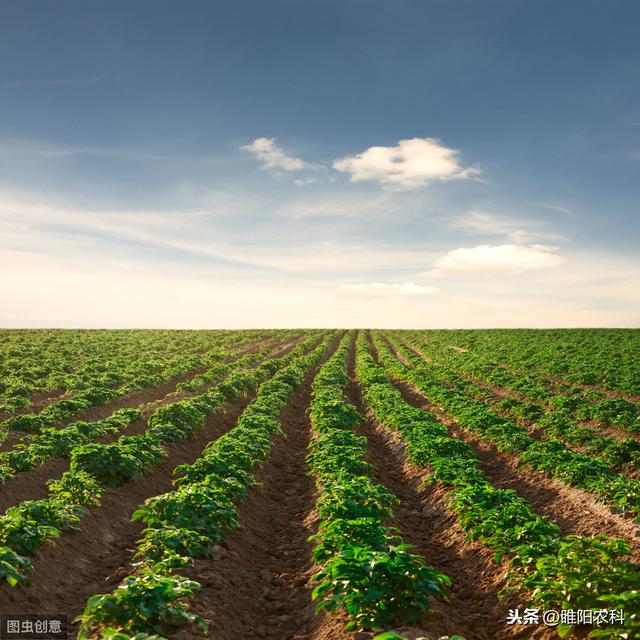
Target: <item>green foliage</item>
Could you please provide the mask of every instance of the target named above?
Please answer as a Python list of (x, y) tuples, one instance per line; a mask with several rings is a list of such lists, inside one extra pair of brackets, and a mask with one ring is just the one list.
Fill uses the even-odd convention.
[(14, 587), (18, 585), (28, 585), (29, 581), (26, 574), (31, 568), (31, 564), (29, 560), (17, 554), (14, 550), (7, 546), (0, 546), (0, 579), (6, 581), (10, 586)]
[(331, 491), (324, 492), (316, 504), (319, 515), (323, 518), (335, 518), (352, 519), (373, 517), (378, 518), (390, 517), (392, 513), (391, 507), (399, 502), (384, 486), (374, 483), (368, 476), (360, 476), (350, 477), (345, 475), (337, 479), (331, 486)]
[[(526, 573), (518, 572), (515, 577), (518, 583), (534, 592), (534, 602), (540, 602), (551, 608), (565, 606), (577, 609), (595, 609), (604, 607), (601, 599), (605, 593), (610, 598), (612, 593), (636, 590), (638, 586), (638, 576), (637, 567), (629, 560), (630, 548), (627, 542), (620, 540), (613, 540), (599, 535), (594, 537), (566, 536), (555, 553), (535, 558), (535, 567), (531, 566)], [(525, 545), (515, 549), (516, 554), (514, 562), (516, 567), (526, 566), (531, 555), (529, 548)]]
[(152, 563), (159, 563), (176, 555), (181, 557), (194, 558), (200, 556), (210, 557), (215, 555), (212, 549), (212, 541), (210, 537), (189, 529), (170, 525), (160, 528), (148, 528), (144, 530), (143, 538), (139, 541), (136, 556)]
[(63, 528), (72, 528), (79, 520), (78, 514), (82, 509), (54, 499), (44, 499), (26, 501), (7, 509), (6, 513), (0, 517), (0, 545), (6, 545), (19, 554), (26, 555), (33, 555), (41, 543), (50, 538), (58, 537)]
[(186, 601), (193, 598), (200, 585), (196, 582), (177, 575), (156, 574), (145, 570), (141, 575), (127, 578), (122, 585), (109, 594), (98, 594), (90, 598), (84, 611), (73, 621), (81, 623), (77, 635), (78, 640), (90, 640), (101, 627), (109, 627), (115, 624), (121, 633), (135, 634), (140, 632), (162, 634), (166, 626), (177, 626), (189, 623), (198, 623), (205, 631), (207, 626), (201, 617), (191, 612)]
[(383, 526), (379, 518), (365, 518), (351, 519), (336, 518), (323, 521), (319, 528), (319, 532), (308, 539), (318, 541), (314, 551), (314, 560), (318, 563), (324, 563), (330, 558), (338, 554), (341, 549), (347, 547), (359, 547), (376, 550), (383, 550), (390, 540), (397, 541), (389, 536), (393, 533)]
[(95, 477), (103, 486), (116, 487), (131, 479), (141, 476), (147, 467), (166, 457), (166, 453), (157, 442), (148, 436), (131, 436), (122, 438), (115, 444), (103, 444), (91, 443), (74, 448), (71, 459), (71, 471), (84, 471)]
[(47, 483), (51, 496), (56, 498), (62, 502), (72, 505), (98, 505), (104, 490), (94, 476), (84, 471), (74, 470), (65, 472), (59, 480), (49, 480)]
[[(357, 369), (359, 379), (363, 382), (365, 402), (381, 423), (393, 426), (406, 441), (411, 462), (431, 468), (432, 476), (450, 488), (449, 505), (457, 514), (459, 523), (471, 538), (478, 539), (496, 551), (496, 559), (510, 555), (513, 568), (509, 576), (509, 588), (524, 588), (534, 594), (534, 601), (549, 608), (627, 608), (631, 613), (623, 628), (613, 624), (594, 632), (594, 636), (620, 640), (639, 635), (637, 592), (639, 566), (627, 559), (628, 545), (602, 536), (580, 538), (561, 535), (557, 526), (534, 513), (531, 505), (512, 491), (496, 489), (478, 468), (474, 453), (433, 428), (431, 420), (408, 413), (402, 396), (385, 375), (388, 370), (394, 377), (412, 382), (431, 402), (445, 409), (462, 426), (497, 444), (502, 449), (520, 452), (525, 463), (547, 471), (556, 476), (589, 489), (623, 508), (625, 504), (637, 505), (637, 482), (618, 474), (603, 461), (570, 450), (558, 439), (540, 442), (523, 433), (520, 426), (495, 414), (485, 405), (492, 401), (479, 393), (480, 401), (473, 400), (473, 383), (462, 379), (446, 369), (424, 361), (412, 351), (393, 340), (394, 346), (409, 364), (400, 361), (378, 334), (374, 334), (374, 342), (382, 367), (375, 364), (363, 337), (359, 342)], [(567, 416), (569, 403), (561, 406), (562, 413), (543, 418), (545, 425), (563, 435), (569, 432), (594, 444), (590, 433), (576, 431)], [(415, 426), (408, 427), (393, 420), (398, 411), (409, 417)], [(571, 628), (562, 628), (562, 634), (571, 633)]]
[(443, 597), (445, 587), (452, 583), (449, 578), (427, 566), (419, 556), (409, 553), (407, 545), (378, 551), (356, 547), (347, 547), (327, 562), (314, 579), (320, 583), (313, 591), (313, 599), (323, 599), (316, 609), (334, 611), (343, 607), (352, 619), (346, 629), (379, 629), (398, 623), (402, 624), (415, 622), (429, 611), (429, 597)]
[[(330, 337), (326, 337), (309, 355), (304, 352), (318, 340), (314, 337), (304, 342), (274, 364), (256, 369), (252, 375), (264, 378), (279, 367), (283, 367), (281, 372), (259, 387), (256, 400), (245, 409), (235, 428), (205, 448), (202, 457), (191, 465), (182, 465), (175, 470), (178, 476), (175, 490), (146, 500), (144, 505), (133, 514), (132, 519), (144, 521), (147, 527), (137, 545), (138, 574), (127, 578), (112, 594), (94, 596), (90, 599), (84, 612), (77, 620), (82, 624), (77, 638), (89, 638), (97, 635), (118, 638), (118, 634), (163, 633), (166, 625), (176, 626), (202, 621), (191, 613), (186, 602), (201, 585), (176, 574), (177, 570), (188, 566), (194, 557), (214, 555), (213, 545), (223, 542), (225, 532), (238, 526), (238, 518), (234, 500), (242, 499), (248, 487), (254, 485), (253, 470), (268, 455), (271, 434), (279, 432), (277, 421), (280, 410), (293, 390), (292, 382), (298, 384), (304, 379), (304, 372), (318, 360), (327, 347)], [(175, 423), (178, 429), (195, 425), (195, 415), (218, 402), (219, 396), (213, 393), (194, 399), (196, 411), (192, 412), (184, 403), (178, 411), (165, 411), (160, 414), (152, 429)]]
[(236, 528), (239, 523), (236, 509), (231, 500), (224, 491), (210, 486), (205, 482), (182, 486), (175, 491), (163, 494), (146, 500), (144, 506), (133, 513), (132, 520), (142, 520), (149, 528), (159, 528), (168, 526), (188, 529), (205, 535), (215, 542), (223, 541), (225, 530)]
[(413, 622), (429, 611), (429, 598), (444, 596), (443, 588), (451, 583), (448, 578), (426, 565), (421, 557), (409, 553), (396, 530), (383, 526), (383, 520), (392, 516), (391, 507), (399, 502), (384, 486), (375, 483), (367, 476), (371, 466), (366, 462), (366, 439), (355, 435), (352, 430), (356, 423), (364, 419), (343, 395), (349, 380), (346, 370), (349, 336), (345, 336), (337, 351), (320, 370), (313, 383), (313, 398), (310, 408), (311, 421), (317, 437), (310, 443), (307, 461), (317, 478), (320, 494), (316, 509), (322, 519), (318, 533), (309, 539), (317, 541), (313, 558), (323, 566), (313, 579), (320, 583), (313, 591), (313, 600), (319, 600), (317, 611), (344, 609), (349, 617), (347, 629), (379, 629), (394, 623)]

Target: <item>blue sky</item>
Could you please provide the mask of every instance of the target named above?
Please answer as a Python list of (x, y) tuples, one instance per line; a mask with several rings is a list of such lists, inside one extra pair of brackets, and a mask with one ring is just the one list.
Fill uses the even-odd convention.
[(634, 1), (551, 0), (293, 1), (150, 2), (25, 1), (0, 4), (0, 300), (0, 324), (7, 326), (168, 326), (172, 327), (261, 326), (639, 326), (640, 320), (639, 196), (640, 192), (640, 5)]

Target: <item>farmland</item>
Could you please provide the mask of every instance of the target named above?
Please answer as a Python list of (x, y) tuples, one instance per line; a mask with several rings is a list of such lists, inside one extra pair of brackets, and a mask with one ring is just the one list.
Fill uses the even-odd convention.
[[(0, 614), (57, 613), (69, 616), (69, 637), (150, 640), (162, 638), (345, 640), (460, 637), (470, 640), (525, 638), (640, 638), (640, 330), (597, 330), (360, 331), (324, 330), (179, 331), (0, 330)], [(559, 619), (542, 617), (553, 609)]]

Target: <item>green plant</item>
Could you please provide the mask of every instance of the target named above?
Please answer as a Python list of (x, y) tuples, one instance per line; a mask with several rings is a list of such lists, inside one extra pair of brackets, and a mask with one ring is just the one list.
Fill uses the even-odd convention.
[(0, 546), (0, 579), (5, 580), (10, 586), (14, 587), (20, 584), (25, 585), (30, 584), (26, 574), (31, 569), (31, 564), (29, 560), (19, 555), (9, 547), (5, 546)]
[(346, 630), (384, 628), (396, 623), (402, 624), (415, 622), (429, 611), (429, 597), (444, 597), (446, 587), (451, 586), (451, 580), (446, 576), (427, 566), (420, 557), (408, 552), (409, 546), (404, 545), (381, 551), (356, 547), (347, 547), (327, 562), (313, 580), (320, 582), (311, 593), (314, 600), (320, 599), (317, 610), (334, 611), (343, 607), (351, 618)]
[(201, 587), (198, 583), (178, 575), (159, 575), (145, 570), (141, 575), (127, 577), (122, 585), (109, 594), (98, 594), (90, 598), (84, 611), (73, 621), (80, 623), (77, 636), (78, 640), (89, 640), (103, 627), (107, 628), (115, 622), (120, 632), (131, 634), (152, 632), (158, 634), (164, 633), (164, 628), (169, 625), (176, 626), (196, 622), (204, 631), (208, 626), (200, 616), (191, 612), (187, 603)]

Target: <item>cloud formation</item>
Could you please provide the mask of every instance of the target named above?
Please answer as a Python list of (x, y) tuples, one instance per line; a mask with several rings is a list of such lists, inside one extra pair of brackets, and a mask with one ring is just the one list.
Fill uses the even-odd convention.
[(423, 187), (435, 180), (443, 181), (475, 177), (480, 173), (478, 169), (462, 167), (458, 158), (460, 151), (443, 146), (438, 139), (428, 138), (414, 138), (399, 141), (396, 147), (372, 146), (359, 154), (347, 156), (333, 161), (332, 166), (338, 171), (349, 174), (351, 182), (374, 181), (389, 189), (405, 190)]
[(303, 187), (307, 185), (312, 184), (317, 182), (317, 178), (307, 178), (303, 179), (298, 179), (294, 180), (294, 184), (299, 187)]
[(342, 291), (368, 296), (372, 296), (376, 297), (383, 296), (419, 296), (436, 294), (440, 292), (439, 288), (432, 286), (418, 285), (410, 282), (398, 283), (391, 283), (373, 282), (362, 284), (346, 284), (341, 287)]
[(549, 268), (558, 266), (566, 262), (566, 258), (556, 253), (558, 247), (551, 247), (543, 245), (526, 245), (505, 244), (496, 246), (484, 245), (468, 248), (459, 248), (448, 251), (445, 255), (437, 259), (434, 264), (434, 269), (420, 275), (433, 276), (448, 274), (461, 274), (465, 275), (484, 274), (509, 274), (532, 270)]
[(502, 236), (514, 244), (525, 244), (537, 240), (558, 239), (558, 236), (541, 230), (542, 224), (536, 220), (519, 220), (480, 211), (472, 211), (467, 214), (456, 219), (452, 222), (451, 227), (461, 229), (469, 234), (492, 235)]
[(250, 144), (241, 147), (242, 150), (252, 153), (259, 160), (263, 163), (261, 168), (270, 170), (290, 172), (305, 169), (307, 165), (303, 160), (287, 154), (281, 147), (276, 144), (276, 138), (261, 137), (256, 139)]

